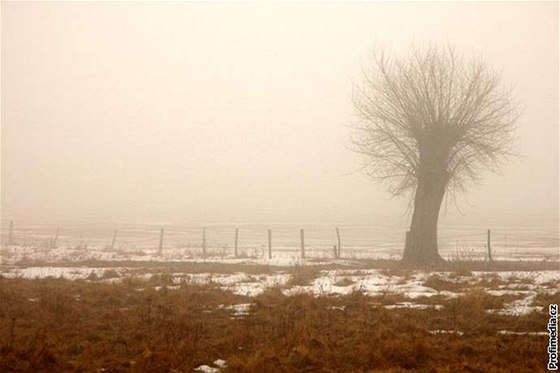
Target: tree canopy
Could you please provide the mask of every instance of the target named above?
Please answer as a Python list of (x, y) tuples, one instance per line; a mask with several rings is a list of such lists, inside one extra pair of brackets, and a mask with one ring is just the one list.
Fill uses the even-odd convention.
[(437, 152), (434, 156), (444, 163), (446, 178), (446, 190), (452, 192), (464, 189), (470, 182), (479, 180), (483, 169), (496, 170), (512, 151), (511, 146), (518, 113), (510, 91), (502, 89), (500, 76), (488, 67), (480, 57), (465, 58), (450, 47), (429, 46), (423, 49), (413, 49), (409, 57), (402, 59), (390, 57), (384, 52), (374, 53), (372, 66), (365, 68), (361, 83), (355, 86), (353, 100), (359, 119), (352, 142), (353, 149), (364, 156), (366, 173), (373, 178), (383, 180), (395, 196), (415, 191), (422, 158), (430, 153)]

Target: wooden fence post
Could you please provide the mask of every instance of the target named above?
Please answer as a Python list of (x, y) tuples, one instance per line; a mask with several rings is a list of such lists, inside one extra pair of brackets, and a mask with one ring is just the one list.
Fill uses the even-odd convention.
[(204, 260), (206, 260), (207, 254), (206, 233), (206, 229), (204, 226), (203, 231), (203, 243), (202, 241), (203, 256)]
[(60, 227), (57, 227), (56, 233), (52, 243), (51, 248), (56, 248), (57, 241), (59, 236), (60, 231)]
[(488, 260), (490, 261), (494, 260), (492, 259), (491, 246), (491, 231), (489, 228), (487, 231), (487, 246), (488, 256)]
[(164, 232), (164, 228), (161, 228), (160, 233), (160, 238), (159, 242), (158, 255), (161, 255), (162, 253), (163, 246)]
[(237, 258), (238, 256), (238, 234), (239, 230), (240, 229), (236, 228), (235, 233), (234, 254), (234, 257)]
[(336, 227), (337, 241), (338, 243), (336, 253), (336, 258), (339, 258), (341, 254), (341, 241), (340, 232), (338, 227)]
[(115, 249), (114, 248), (115, 242), (116, 244), (117, 232), (119, 232), (115, 229), (113, 237), (111, 242), (110, 249), (111, 250)]
[(8, 245), (11, 246), (13, 245), (13, 220), (10, 221), (9, 230), (9, 234)]
[(271, 229), (268, 229), (268, 258), (271, 259), (272, 257), (272, 233)]
[(405, 248), (408, 248), (410, 243), (409, 240), (410, 242), (410, 231), (407, 230), (405, 234)]
[(301, 257), (304, 258), (305, 258), (305, 251), (304, 234), (304, 229), (300, 229), (300, 233), (301, 247)]

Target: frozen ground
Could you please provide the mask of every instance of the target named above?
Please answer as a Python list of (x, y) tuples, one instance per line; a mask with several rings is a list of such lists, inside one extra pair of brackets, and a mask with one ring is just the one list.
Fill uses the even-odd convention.
[[(333, 246), (338, 243), (337, 228), (340, 235), (342, 247), (341, 258), (346, 260), (361, 259), (397, 259), (401, 257), (406, 227), (389, 225), (378, 222), (374, 224), (349, 224), (336, 227), (326, 223), (284, 224), (214, 224), (205, 227), (164, 222), (154, 222), (150, 224), (64, 221), (56, 223), (35, 223), (15, 221), (12, 234), (9, 229), (9, 220), (3, 219), (0, 229), (2, 246), (0, 253), (0, 265), (9, 265), (19, 262), (41, 261), (46, 262), (99, 260), (110, 261), (203, 261), (203, 240), (207, 245), (207, 260), (217, 260), (235, 263), (244, 262), (280, 265), (291, 265), (305, 263), (300, 254), (300, 229), (305, 229), (305, 252), (308, 260), (323, 261), (332, 261), (334, 254)], [(560, 261), (560, 242), (557, 222), (549, 217), (529, 220), (525, 225), (507, 224), (457, 226), (443, 225), (438, 229), (438, 242), (442, 258), (456, 260), (483, 260), (487, 254), (487, 229), (492, 227), (491, 236), (492, 256), (498, 260), (536, 260)], [(268, 233), (271, 229), (272, 258), (268, 260)], [(236, 241), (238, 245), (238, 259), (234, 258), (234, 248)], [(157, 249), (162, 238), (162, 251)], [(162, 227), (165, 235), (160, 236)]]
[[(406, 274), (374, 269), (337, 269), (319, 271), (305, 280), (306, 284), (294, 284), (293, 275), (287, 271), (279, 270), (273, 273), (251, 274), (242, 272), (228, 273), (189, 273), (179, 272), (166, 274), (173, 285), (166, 285), (168, 290), (176, 290), (183, 284), (214, 285), (238, 295), (252, 297), (262, 294), (267, 289), (278, 288), (286, 295), (291, 296), (304, 293), (320, 296), (337, 296), (360, 292), (369, 296), (397, 295), (404, 299), (384, 306), (388, 308), (434, 309), (438, 310), (441, 306), (431, 300), (428, 305), (425, 300), (435, 297), (441, 299), (456, 298), (470, 291), (481, 290), (492, 296), (513, 296), (513, 300), (507, 303), (503, 308), (489, 309), (488, 313), (494, 313), (518, 316), (527, 314), (533, 311), (540, 311), (542, 307), (534, 304), (538, 294), (554, 294), (560, 291), (560, 271), (526, 271), (474, 272), (459, 276), (453, 272), (436, 272), (410, 271)], [(0, 275), (5, 278), (41, 279), (46, 278), (58, 278), (96, 282), (119, 282), (126, 278), (134, 277), (138, 279), (149, 280), (154, 274), (124, 267), (107, 268), (35, 266), (37, 267), (26, 267), (4, 268)], [(226, 307), (232, 310), (234, 318), (249, 313), (250, 302)], [(155, 290), (161, 290), (162, 286), (156, 286)], [(143, 291), (143, 287), (136, 290)]]
[[(262, 245), (261, 228), (252, 233), (244, 230), (242, 237), (247, 244), (239, 247), (238, 256), (234, 258), (232, 245), (221, 244), (231, 237), (231, 228), (221, 232), (215, 229), (207, 233), (216, 240), (209, 240), (206, 259), (196, 238), (189, 240), (177, 234), (168, 238), (160, 253), (152, 238), (144, 242), (145, 230), (129, 231), (128, 235), (138, 234), (138, 240), (119, 241), (111, 251), (106, 242), (81, 240), (77, 243), (61, 236), (56, 249), (44, 244), (2, 246), (0, 250), (0, 276), (7, 278), (39, 279), (50, 278), (97, 282), (119, 282), (127, 278), (149, 280), (162, 269), (148, 267), (144, 263), (178, 263), (207, 263), (209, 269), (204, 273), (175, 272), (167, 273), (172, 283), (139, 286), (137, 291), (144, 291), (144, 286), (153, 286), (157, 290), (175, 290), (186, 284), (211, 284), (229, 292), (249, 298), (246, 302), (235, 305), (222, 305), (232, 312), (233, 319), (243, 317), (251, 313), (251, 299), (269, 289), (277, 288), (289, 297), (303, 293), (318, 296), (340, 296), (358, 292), (374, 297), (388, 295), (395, 296), (393, 301), (378, 305), (390, 309), (441, 309), (440, 299), (454, 299), (473, 291), (481, 291), (490, 296), (507, 299), (503, 306), (487, 309), (489, 313), (518, 316), (541, 310), (542, 305), (537, 300), (545, 294), (557, 294), (560, 290), (560, 264), (557, 271), (471, 272), (459, 276), (453, 272), (394, 271), (373, 269), (357, 269), (366, 259), (400, 259), (403, 244), (398, 238), (401, 232), (394, 231), (394, 236), (382, 236), (386, 230), (379, 230), (367, 237), (364, 232), (370, 232), (370, 228), (352, 231), (350, 227), (345, 227), (341, 258), (334, 258), (331, 230), (317, 230), (306, 236), (305, 258), (302, 258), (298, 240), (293, 239), (295, 227), (274, 229), (272, 256), (268, 257), (268, 246)], [(523, 231), (500, 239), (493, 247), (493, 257), (498, 260), (547, 262), (553, 266), (560, 261), (557, 237), (554, 232)], [(477, 229), (475, 233), (449, 230), (442, 238), (441, 254), (447, 259), (476, 262), (486, 257), (484, 230)], [(339, 269), (317, 270), (302, 281), (294, 272), (294, 268), (319, 268), (324, 265), (335, 265)], [(240, 265), (259, 266), (271, 266), (267, 273), (239, 272)], [(217, 371), (221, 366), (211, 364), (199, 370)], [(212, 272), (212, 264), (233, 268)], [(539, 240), (526, 239), (534, 234), (541, 235)]]
[(160, 253), (155, 249), (116, 250), (112, 251), (95, 247), (81, 248), (61, 247), (54, 249), (38, 247), (28, 247), (10, 246), (2, 249), (0, 254), (0, 265), (8, 266), (23, 263), (43, 262), (47, 263), (68, 262), (103, 261), (169, 262), (174, 261), (179, 262), (241, 264), (260, 264), (276, 266), (286, 266), (303, 265), (307, 263), (318, 264), (330, 262), (344, 262), (348, 260), (372, 257), (387, 259), (397, 259), (398, 255), (386, 254), (381, 254), (377, 256), (366, 253), (359, 255), (354, 252), (349, 252), (345, 255), (345, 259), (333, 260), (331, 251), (320, 250), (313, 248), (306, 249), (307, 259), (302, 258), (300, 252), (279, 248), (274, 251), (271, 258), (268, 258), (268, 253), (261, 249), (243, 250), (236, 259), (231, 253), (226, 253), (219, 250), (209, 250), (206, 260), (199, 250), (194, 250), (181, 248), (167, 249)]
[[(304, 259), (299, 251), (289, 247), (274, 247), (270, 259), (266, 248), (240, 249), (237, 259), (230, 249), (209, 249), (205, 259), (200, 249), (178, 248), (166, 248), (160, 253), (157, 249), (148, 247), (111, 250), (105, 248), (92, 246), (84, 247), (59, 247), (52, 249), (44, 247), (26, 246), (5, 246), (0, 249), (0, 265), (9, 266), (21, 263), (29, 263), (40, 262), (45, 263), (68, 262), (103, 261), (168, 262), (172, 261), (183, 262), (215, 262), (231, 264), (258, 264), (278, 266), (289, 266), (310, 264), (345, 263), (350, 261), (368, 259), (400, 259), (402, 252), (402, 247), (386, 248), (344, 248), (340, 258), (334, 259), (333, 250), (319, 247), (306, 247)], [(560, 261), (560, 249), (556, 247), (529, 247), (522, 249), (517, 249), (516, 253), (495, 250), (492, 257), (497, 260), (550, 261)], [(442, 256), (447, 259), (456, 260), (473, 261), (485, 259), (484, 253), (466, 249), (455, 248), (451, 250), (442, 250)]]

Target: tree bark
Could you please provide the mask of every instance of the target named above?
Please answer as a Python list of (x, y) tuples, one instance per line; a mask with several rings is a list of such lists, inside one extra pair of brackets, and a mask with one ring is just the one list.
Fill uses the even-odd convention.
[(427, 264), (437, 263), (443, 261), (438, 252), (437, 235), (437, 228), (440, 208), (444, 197), (447, 180), (447, 173), (444, 166), (439, 162), (442, 158), (430, 153), (429, 157), (424, 158), (425, 163), (421, 163), (414, 203), (414, 209), (411, 223), (409, 236), (405, 246), (403, 257), (403, 261), (407, 262)]

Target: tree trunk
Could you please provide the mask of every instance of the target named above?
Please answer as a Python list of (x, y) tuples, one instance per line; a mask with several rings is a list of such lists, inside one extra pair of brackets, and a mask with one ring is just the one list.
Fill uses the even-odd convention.
[(429, 264), (437, 263), (443, 261), (438, 252), (437, 237), (437, 227), (440, 208), (443, 200), (447, 178), (445, 171), (432, 172), (421, 172), (418, 181), (414, 203), (414, 210), (411, 223), (409, 236), (405, 246), (403, 257), (403, 261), (407, 262)]

